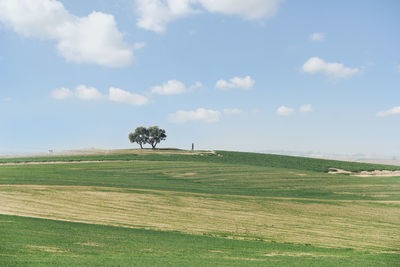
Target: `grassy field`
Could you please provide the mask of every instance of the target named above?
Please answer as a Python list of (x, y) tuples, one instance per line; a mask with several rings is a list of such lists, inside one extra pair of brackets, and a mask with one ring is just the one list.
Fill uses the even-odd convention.
[[(48, 164), (0, 166), (0, 222), (0, 265), (133, 265), (208, 265), (335, 266), (339, 265), (358, 266), (400, 266), (400, 177), (360, 177), (327, 173), (331, 167), (353, 171), (382, 169), (395, 170), (399, 167), (261, 154), (218, 151), (214, 153), (194, 153), (176, 150), (150, 151), (125, 150), (114, 153), (88, 155), (1, 159), (2, 163), (43, 161)], [(55, 161), (69, 161), (62, 164), (49, 164)], [(81, 163), (77, 161), (105, 161)]]
[(61, 161), (91, 161), (98, 160), (102, 161), (107, 160), (124, 160), (169, 161), (180, 161), (220, 163), (248, 165), (256, 166), (303, 170), (322, 172), (327, 172), (332, 168), (342, 169), (355, 172), (365, 170), (365, 171), (380, 170), (399, 170), (400, 166), (395, 166), (354, 162), (331, 160), (309, 158), (279, 155), (225, 151), (207, 152), (196, 152), (177, 150), (161, 150), (157, 151), (145, 150), (116, 150), (111, 152), (95, 153), (88, 155), (85, 154), (76, 156), (63, 155), (13, 158), (0, 158), (0, 163), (15, 162), (40, 162), (60, 160)]

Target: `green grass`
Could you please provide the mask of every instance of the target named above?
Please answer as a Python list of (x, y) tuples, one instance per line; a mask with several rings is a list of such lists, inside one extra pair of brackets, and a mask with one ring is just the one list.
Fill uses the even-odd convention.
[[(308, 198), (339, 200), (400, 200), (400, 180), (396, 177), (375, 177), (363, 178), (345, 175), (337, 175), (307, 171), (292, 171), (288, 169), (238, 164), (174, 161), (143, 161), (94, 163), (46, 165), (30, 165), (4, 166), (0, 168), (0, 184), (70, 185), (151, 189), (227, 195), (235, 195)], [(193, 177), (184, 177), (187, 172), (194, 172)]]
[[(39, 266), (92, 265), (129, 266), (245, 266), (249, 265), (292, 266), (400, 266), (400, 177), (360, 177), (326, 173), (330, 167), (354, 171), (383, 169), (394, 170), (400, 167), (260, 154), (219, 151), (215, 154), (206, 153), (196, 154), (177, 150), (153, 151), (126, 150), (114, 154), (0, 159), (1, 162), (72, 161), (66, 164), (57, 164), (0, 166), (0, 214), (18, 215), (23, 217), (0, 215), (0, 265), (10, 266), (29, 265)], [(75, 163), (75, 161), (110, 160), (114, 162)], [(38, 217), (55, 220), (26, 218)]]
[[(183, 151), (176, 151), (172, 150), (173, 154), (159, 153), (152, 153), (146, 150), (146, 153), (136, 150), (127, 150), (127, 153), (120, 153), (96, 155), (62, 156), (25, 157), (23, 158), (6, 158), (0, 159), (0, 163), (13, 162), (61, 161), (83, 161), (106, 160), (135, 160), (158, 161), (178, 161), (201, 162), (222, 163), (281, 168), (322, 172), (327, 172), (332, 168), (336, 168), (356, 172), (360, 171), (385, 170), (400, 170), (400, 166), (395, 166), (376, 164), (363, 163), (321, 159), (267, 154), (223, 151), (216, 151), (218, 154), (207, 154), (207, 153), (196, 155), (188, 154)], [(163, 152), (172, 152), (168, 150), (162, 151)]]
[(349, 249), (331, 249), (315, 247), (308, 245), (285, 244), (268, 242), (235, 240), (212, 237), (181, 234), (179, 233), (95, 225), (0, 215), (0, 231), (1, 235), (0, 250), (0, 265), (9, 266), (105, 266), (397, 266), (400, 260), (399, 254), (394, 254), (361, 252)]

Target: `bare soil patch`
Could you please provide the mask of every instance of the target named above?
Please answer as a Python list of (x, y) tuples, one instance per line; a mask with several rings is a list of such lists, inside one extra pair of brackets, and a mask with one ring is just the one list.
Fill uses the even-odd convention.
[(55, 247), (43, 246), (29, 245), (28, 247), (33, 249), (37, 249), (42, 251), (56, 253), (64, 253), (68, 251), (64, 250), (63, 250), (59, 248)]
[(400, 171), (379, 170), (369, 171), (353, 172), (340, 169), (336, 169), (332, 168), (330, 169), (332, 170), (327, 173), (334, 174), (345, 174), (353, 176), (362, 177), (393, 177), (400, 176)]
[(99, 160), (97, 161), (53, 161), (33, 162), (26, 162), (6, 163), (0, 163), (0, 166), (9, 166), (28, 165), (42, 165), (61, 164), (67, 164), (86, 163), (95, 163), (114, 162), (130, 162), (135, 160)]
[(103, 245), (98, 243), (92, 242), (87, 242), (83, 243), (76, 243), (82, 245), (87, 246), (98, 247)]

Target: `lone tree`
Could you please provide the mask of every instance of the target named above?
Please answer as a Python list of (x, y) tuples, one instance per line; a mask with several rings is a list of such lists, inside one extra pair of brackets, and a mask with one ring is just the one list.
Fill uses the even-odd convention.
[(128, 137), (131, 143), (137, 143), (140, 145), (141, 149), (143, 149), (143, 145), (147, 143), (149, 139), (149, 131), (145, 127), (139, 126), (141, 127), (137, 127), (134, 132), (130, 133)]
[(160, 129), (158, 126), (154, 126), (147, 128), (141, 126), (136, 128), (134, 132), (130, 133), (128, 137), (131, 143), (136, 143), (140, 145), (141, 149), (143, 149), (143, 145), (147, 143), (151, 145), (153, 149), (155, 149), (157, 144), (166, 139), (167, 135), (166, 136), (166, 132), (164, 129)]
[(155, 149), (157, 144), (166, 139), (167, 135), (166, 136), (166, 131), (163, 129), (161, 129), (157, 126), (152, 126), (147, 129), (148, 131), (148, 143), (153, 147), (151, 148)]

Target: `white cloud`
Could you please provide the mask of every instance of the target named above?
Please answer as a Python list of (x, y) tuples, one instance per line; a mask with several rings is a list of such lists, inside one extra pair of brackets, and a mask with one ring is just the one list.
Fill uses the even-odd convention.
[(146, 44), (145, 42), (136, 42), (138, 43), (134, 43), (133, 48), (134, 50), (138, 50), (143, 48), (147, 45)]
[(202, 83), (198, 81), (199, 82), (197, 82), (189, 87), (190, 90), (193, 90), (198, 88), (202, 88), (203, 86), (203, 84)]
[(328, 63), (323, 60), (323, 59), (317, 57), (313, 57), (308, 60), (304, 64), (302, 67), (302, 71), (303, 71), (310, 74), (314, 74), (321, 73), (326, 75), (332, 78), (349, 78), (359, 72), (359, 68), (353, 68), (345, 67), (343, 64), (339, 63)]
[(79, 99), (84, 100), (97, 100), (103, 98), (103, 95), (94, 87), (88, 87), (84, 85), (80, 85), (76, 87), (75, 94)]
[(309, 38), (310, 40), (315, 41), (323, 41), (325, 38), (325, 34), (321, 33), (314, 33), (310, 35)]
[(250, 78), (252, 77), (248, 76), (246, 76), (242, 78), (238, 77), (235, 77), (229, 80), (229, 82), (225, 80), (218, 80), (215, 86), (217, 89), (226, 90), (234, 88), (239, 88), (245, 90), (251, 90), (253, 87), (255, 83), (256, 82)]
[(164, 84), (152, 87), (151, 92), (151, 93), (155, 94), (164, 95), (177, 95), (185, 93), (189, 91), (190, 90), (195, 90), (195, 89), (203, 87), (203, 85), (201, 82), (197, 82), (194, 84), (188, 87), (182, 82), (177, 80), (170, 80), (165, 83)]
[(186, 85), (181, 82), (177, 80), (169, 80), (169, 81), (163, 84), (164, 85), (154, 86), (151, 90), (151, 92), (154, 94), (167, 95), (176, 95), (185, 93), (187, 90)]
[(314, 111), (313, 110), (312, 105), (310, 104), (305, 104), (307, 105), (302, 105), (299, 110), (299, 111), (305, 113)]
[(393, 115), (400, 115), (400, 106), (395, 106), (397, 107), (393, 107), (393, 108), (386, 111), (378, 112), (377, 115), (379, 117), (381, 117)]
[(120, 89), (121, 88), (110, 87), (109, 90), (109, 98), (111, 101), (129, 104), (135, 106), (139, 106), (144, 105), (148, 103), (148, 98), (142, 95), (136, 94)]
[(110, 67), (119, 67), (129, 65), (133, 59), (133, 48), (124, 42), (122, 33), (118, 31), (114, 17), (111, 15), (100, 12), (93, 12), (86, 17), (79, 18), (65, 23), (58, 29), (58, 42), (57, 47), (60, 53), (69, 61), (80, 63), (93, 63)]
[(283, 116), (287, 116), (291, 115), (294, 111), (295, 110), (289, 107), (283, 106), (282, 106), (278, 108), (276, 112), (279, 115)]
[(60, 54), (68, 61), (79, 63), (91, 63), (109, 67), (119, 67), (128, 65), (132, 62), (134, 46), (131, 46), (124, 42), (122, 33), (118, 29), (114, 18), (112, 15), (99, 12), (93, 12), (85, 17), (78, 17), (69, 13), (60, 1), (52, 0), (0, 0), (0, 21), (15, 32), (25, 37), (30, 37), (57, 41), (57, 48)]
[(160, 33), (165, 31), (165, 25), (171, 21), (187, 15), (194, 12), (190, 6), (189, 0), (170, 0), (166, 2), (159, 0), (136, 0), (135, 8), (138, 16), (137, 26), (144, 29), (154, 31)]
[(272, 16), (276, 13), (279, 6), (283, 1), (279, 0), (217, 0), (219, 1), (211, 0), (197, 0), (207, 11), (214, 13), (220, 13), (228, 15), (237, 15), (249, 20)]
[[(86, 100), (86, 101), (103, 99), (106, 97), (95, 88), (93, 87), (88, 87), (84, 85), (80, 85), (76, 87), (75, 92), (73, 92), (67, 88), (62, 88), (56, 89), (51, 92), (51, 96), (55, 99), (65, 99), (75, 97), (81, 100)], [(109, 92), (108, 99), (111, 101), (129, 104), (131, 105), (138, 106), (144, 105), (148, 102), (148, 98), (141, 95), (128, 92), (121, 89), (120, 88), (110, 87)]]
[(73, 20), (75, 18), (66, 11), (62, 3), (58, 1), (42, 0), (38, 0), (34, 1), (30, 0), (0, 0), (0, 21), (4, 23), (4, 24), (23, 36), (28, 37), (36, 37), (46, 39), (54, 39), (58, 37), (57, 28), (63, 25), (67, 21)]
[(70, 89), (66, 88), (60, 88), (53, 90), (50, 94), (52, 98), (57, 99), (59, 100), (64, 99), (72, 98), (74, 95), (72, 91)]
[(229, 108), (227, 109), (223, 109), (223, 114), (228, 115), (237, 115), (242, 113), (243, 111), (243, 110), (235, 108)]
[(170, 122), (177, 123), (184, 123), (190, 121), (202, 121), (207, 123), (211, 123), (219, 121), (221, 116), (221, 112), (216, 110), (209, 110), (202, 108), (198, 108), (197, 110), (191, 111), (187, 111), (179, 110), (172, 114), (170, 114), (168, 119)]
[(172, 21), (189, 15), (199, 13), (205, 11), (213, 13), (219, 13), (227, 15), (235, 15), (250, 20), (273, 16), (276, 12), (280, 4), (283, 0), (210, 0), (168, 0), (164, 1), (160, 0), (136, 0), (136, 12), (138, 16), (137, 26), (144, 29), (159, 32), (164, 32), (167, 24)]

